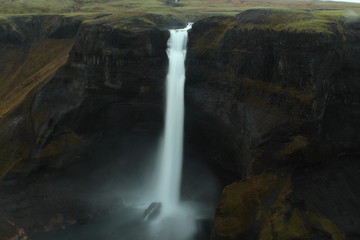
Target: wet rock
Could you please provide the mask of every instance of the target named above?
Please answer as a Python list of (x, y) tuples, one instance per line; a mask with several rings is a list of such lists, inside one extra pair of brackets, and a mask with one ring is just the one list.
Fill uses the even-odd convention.
[(144, 212), (144, 213), (143, 217), (145, 221), (151, 221), (156, 219), (160, 215), (162, 206), (161, 202), (154, 202), (149, 205), (149, 206)]

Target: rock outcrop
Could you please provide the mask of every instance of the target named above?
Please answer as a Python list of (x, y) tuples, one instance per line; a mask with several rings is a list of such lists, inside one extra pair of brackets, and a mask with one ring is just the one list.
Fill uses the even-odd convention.
[(209, 160), (220, 166), (237, 171), (243, 180), (225, 188), (216, 214), (214, 239), (359, 239), (360, 233), (358, 174), (360, 169), (359, 158), (360, 149), (359, 108), (360, 89), (358, 80), (360, 51), (360, 21), (343, 17), (323, 19), (311, 12), (255, 9), (242, 12), (235, 17), (213, 17), (196, 22), (191, 30), (187, 62), (187, 105), (197, 107), (196, 114), (204, 119), (215, 119), (227, 134), (227, 140), (223, 140), (220, 133), (199, 129), (204, 138), (219, 137), (218, 145), (227, 144), (230, 150), (238, 155), (226, 161), (209, 153)]

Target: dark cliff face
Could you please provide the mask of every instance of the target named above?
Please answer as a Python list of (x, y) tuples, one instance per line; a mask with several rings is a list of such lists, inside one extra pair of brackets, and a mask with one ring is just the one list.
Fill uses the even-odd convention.
[[(32, 42), (69, 39), (73, 41), (71, 50), (60, 68), (49, 77), (42, 79), (36, 77), (38, 84), (17, 107), (7, 113), (1, 120), (1, 161), (4, 167), (1, 173), (6, 175), (2, 181), (0, 189), (1, 219), (9, 220), (17, 226), (25, 229), (28, 234), (54, 230), (113, 212), (123, 206), (119, 189), (142, 184), (142, 168), (138, 165), (147, 163), (137, 161), (151, 152), (161, 131), (163, 111), (163, 84), (167, 68), (166, 43), (169, 33), (153, 28), (145, 28), (141, 30), (123, 30), (101, 24), (71, 24), (61, 21), (47, 33), (39, 22), (31, 22), (39, 31), (29, 38), (25, 33), (23, 41), (32, 49)], [(52, 49), (49, 45), (41, 54), (46, 56), (52, 54)], [(8, 44), (14, 39), (5, 34), (2, 39)]]
[[(214, 17), (196, 22), (191, 30), (187, 62), (187, 83), (186, 87), (187, 105), (198, 107), (197, 116), (215, 118), (226, 133), (227, 141), (219, 141), (218, 145), (227, 144), (229, 149), (237, 152), (237, 156), (224, 162), (212, 157), (208, 159), (216, 164), (240, 173), (244, 182), (225, 188), (222, 199), (218, 207), (215, 225), (216, 234), (225, 239), (345, 239), (356, 239), (360, 236), (359, 201), (358, 183), (360, 138), (359, 119), (359, 83), (358, 79), (360, 50), (359, 45), (360, 37), (359, 22), (344, 19), (319, 26), (310, 24), (317, 17), (305, 12), (292, 12), (272, 10), (248, 10), (234, 17)], [(197, 134), (223, 139), (220, 131), (207, 132), (199, 127)], [(292, 19), (286, 25), (280, 20)]]
[[(213, 17), (196, 22), (190, 32), (187, 59), (185, 142), (185, 156), (191, 156), (185, 163), (185, 173), (189, 168), (189, 175), (201, 176), (203, 162), (194, 169), (192, 159), (200, 158), (225, 185), (242, 180), (225, 188), (216, 213), (214, 238), (227, 239), (345, 239), (358, 239), (360, 220), (358, 190), (360, 130), (358, 125), (360, 88), (357, 80), (360, 72), (359, 22), (343, 19), (321, 23), (310, 13), (262, 10), (249, 10), (235, 17)], [(136, 29), (120, 27), (105, 20), (97, 22), (69, 18), (44, 16), (30, 20), (15, 19), (0, 30), (0, 46), (13, 46), (0, 58), (6, 74), (0, 81), (16, 79), (23, 88), (15, 95), (5, 91), (0, 92), (6, 103), (0, 110), (0, 163), (3, 167), (0, 176), (5, 176), (0, 183), (0, 218), (12, 222), (18, 227), (23, 227), (29, 234), (60, 229), (114, 212), (122, 208), (122, 198), (129, 189), (138, 187), (146, 182), (144, 168), (146, 156), (154, 155), (163, 120), (163, 89), (167, 66), (166, 47), (168, 33), (153, 26), (139, 26), (137, 17), (129, 26), (135, 25)], [(184, 191), (189, 199), (196, 195), (190, 186), (197, 185), (200, 190), (212, 184), (192, 181), (191, 177), (184, 180)], [(10, 235), (17, 233), (8, 221), (5, 225)], [(22, 69), (18, 72), (7, 66), (13, 65)]]
[[(0, 216), (11, 233), (14, 228), (24, 228), (29, 236), (38, 233), (58, 230), (106, 216), (123, 210), (123, 201), (130, 199), (142, 200), (148, 184), (149, 173), (155, 164), (155, 157), (163, 125), (163, 101), (165, 78), (168, 64), (166, 50), (169, 33), (164, 26), (179, 25), (179, 21), (156, 18), (152, 15), (127, 20), (135, 21), (122, 24), (122, 19), (101, 20), (104, 16), (86, 21), (64, 20), (60, 17), (47, 18), (29, 23), (19, 20), (16, 24), (20, 26), (32, 24), (34, 30), (32, 35), (23, 34), (22, 30), (17, 30), (23, 38), (17, 43), (19, 48), (26, 46), (30, 49), (25, 55), (27, 65), (13, 66), (30, 70), (31, 78), (25, 77), (19, 78), (16, 72), (8, 71), (22, 85), (30, 87), (22, 89), (24, 94), (16, 94), (1, 112), (0, 162), (1, 166), (0, 201), (1, 208)], [(184, 171), (188, 175), (183, 190), (187, 198), (192, 200), (201, 198), (206, 202), (212, 203), (214, 197), (213, 178), (198, 160), (204, 158), (195, 151), (190, 138), (184, 143), (187, 147), (184, 154), (188, 160), (185, 164)], [(52, 56), (55, 60), (61, 59), (51, 71), (47, 72), (48, 65), (55, 63), (43, 56)], [(58, 52), (52, 50), (57, 44), (70, 43)], [(7, 46), (13, 39), (5, 34), (2, 39)], [(6, 55), (0, 59), (4, 62), (13, 60)], [(160, 21), (157, 27), (149, 24), (152, 20)], [(194, 187), (201, 190), (194, 195)], [(35, 49), (38, 57), (32, 59)], [(5, 88), (4, 95), (9, 95)], [(43, 44), (49, 42), (54, 45)]]

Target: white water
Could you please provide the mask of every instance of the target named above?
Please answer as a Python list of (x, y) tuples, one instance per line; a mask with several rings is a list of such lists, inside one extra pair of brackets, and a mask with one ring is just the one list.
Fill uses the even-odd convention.
[(161, 148), (157, 187), (157, 198), (162, 204), (161, 216), (165, 216), (177, 211), (179, 207), (180, 199), (181, 175), (182, 171), (183, 145), (184, 105), (185, 64), (186, 50), (188, 35), (187, 31), (192, 27), (190, 23), (185, 29), (174, 29), (170, 30), (170, 37), (168, 41), (168, 46), (167, 53), (169, 60), (169, 64), (168, 73), (166, 81), (166, 102), (165, 127), (163, 139)]

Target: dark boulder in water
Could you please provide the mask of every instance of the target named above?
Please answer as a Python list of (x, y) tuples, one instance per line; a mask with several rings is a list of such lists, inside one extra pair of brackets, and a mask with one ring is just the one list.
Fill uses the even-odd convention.
[(162, 205), (161, 202), (152, 202), (149, 206), (144, 212), (144, 220), (147, 221), (151, 221), (157, 218), (160, 214)]

